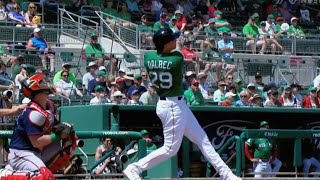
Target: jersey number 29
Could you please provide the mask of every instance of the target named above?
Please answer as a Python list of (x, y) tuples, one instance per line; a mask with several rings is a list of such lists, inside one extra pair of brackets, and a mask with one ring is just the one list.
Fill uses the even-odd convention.
[(150, 80), (151, 78), (151, 83), (156, 85), (158, 86), (158, 84), (156, 84), (156, 81), (159, 80), (160, 82), (159, 86), (161, 87), (159, 88), (165, 89), (169, 89), (171, 88), (173, 83), (172, 82), (172, 74), (169, 72), (161, 72), (158, 74), (157, 72), (151, 71), (150, 73), (149, 71)]

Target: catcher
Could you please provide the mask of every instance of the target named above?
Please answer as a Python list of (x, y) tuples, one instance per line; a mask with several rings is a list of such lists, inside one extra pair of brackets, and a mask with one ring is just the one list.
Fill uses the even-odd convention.
[[(31, 100), (21, 115), (17, 118), (9, 149), (8, 161), (9, 163), (6, 167), (4, 172), (0, 170), (0, 179), (4, 179), (13, 180), (17, 179), (22, 180), (26, 179), (43, 180), (47, 180), (56, 179), (52, 174), (59, 170), (68, 162), (73, 151), (75, 150), (77, 138), (71, 125), (66, 123), (61, 123), (55, 118), (56, 109), (55, 105), (48, 98), (49, 94), (55, 93), (55, 89), (47, 83), (43, 74), (36, 74), (23, 82), (22, 93)], [(11, 174), (10, 171), (16, 172)]]

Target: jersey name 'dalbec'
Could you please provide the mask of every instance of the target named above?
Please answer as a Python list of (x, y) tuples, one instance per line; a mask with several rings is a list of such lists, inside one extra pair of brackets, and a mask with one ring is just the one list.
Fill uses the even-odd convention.
[(144, 55), (144, 65), (146, 68), (151, 82), (155, 85), (157, 90), (157, 94), (161, 97), (167, 97), (182, 96), (184, 92), (182, 83), (183, 81), (183, 65), (184, 59), (181, 53), (177, 51), (173, 51), (172, 53), (168, 54), (157, 54), (157, 52), (149, 52)]

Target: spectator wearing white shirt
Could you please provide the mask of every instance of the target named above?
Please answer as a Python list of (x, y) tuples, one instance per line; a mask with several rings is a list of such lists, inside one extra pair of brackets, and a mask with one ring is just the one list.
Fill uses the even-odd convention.
[(148, 88), (147, 92), (144, 92), (140, 97), (139, 102), (140, 102), (144, 105), (156, 105), (159, 99), (159, 97), (156, 92), (156, 88), (154, 84), (150, 83), (148, 84)]
[(90, 105), (94, 105), (101, 104), (109, 103), (111, 102), (105, 95), (105, 88), (100, 85), (97, 85), (95, 88), (95, 92), (96, 96), (90, 100)]
[(96, 69), (97, 71), (98, 66), (95, 62), (91, 61), (93, 62), (90, 62), (86, 68), (87, 73), (85, 74), (84, 75), (82, 79), (83, 90), (84, 94), (86, 94), (88, 90), (88, 84), (90, 80), (94, 79), (96, 75), (95, 74)]
[(55, 87), (56, 87), (58, 93), (62, 94), (64, 96), (69, 97), (75, 95), (77, 95), (81, 97), (83, 96), (82, 93), (81, 93), (73, 82), (68, 80), (69, 72), (67, 71), (62, 71), (61, 74), (62, 79), (61, 79), (55, 83)]
[(198, 74), (199, 84), (199, 88), (201, 93), (205, 100), (206, 99), (210, 99), (211, 97), (210, 86), (208, 82), (207, 81), (207, 76), (208, 76), (205, 72), (201, 72)]
[(213, 101), (219, 104), (225, 99), (225, 92), (226, 84), (224, 80), (220, 80), (218, 84), (218, 88), (214, 93), (213, 97)]

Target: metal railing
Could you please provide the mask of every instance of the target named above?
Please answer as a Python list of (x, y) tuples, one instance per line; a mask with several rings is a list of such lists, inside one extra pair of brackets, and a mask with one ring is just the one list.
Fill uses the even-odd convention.
[[(92, 32), (99, 34), (99, 23), (96, 22), (89, 19), (65, 10), (66, 9), (59, 8), (60, 20), (60, 25), (61, 35), (63, 35), (74, 38), (76, 41), (72, 43), (80, 44), (78, 43), (83, 41), (85, 38), (85, 42), (89, 42), (87, 38), (89, 33)], [(61, 43), (63, 43), (63, 39), (61, 39)], [(67, 42), (70, 44), (73, 42)]]

